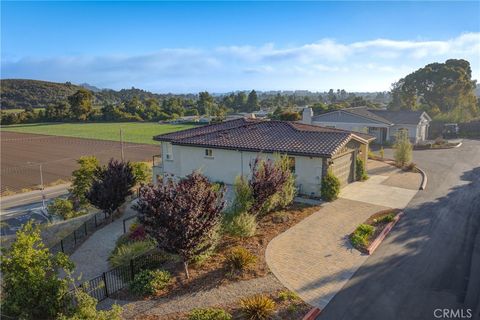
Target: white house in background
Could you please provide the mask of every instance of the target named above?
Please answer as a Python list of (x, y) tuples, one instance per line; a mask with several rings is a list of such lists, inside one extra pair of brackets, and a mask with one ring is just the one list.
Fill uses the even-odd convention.
[(395, 111), (372, 109), (368, 109), (365, 107), (356, 107), (338, 110), (314, 116), (311, 108), (304, 108), (303, 113), (302, 122), (304, 123), (359, 132), (367, 133), (376, 137), (376, 142), (382, 143), (394, 140), (397, 132), (401, 130), (407, 131), (410, 139), (413, 143), (417, 143), (427, 140), (429, 124), (432, 119), (423, 111)]
[(161, 135), (155, 136), (154, 140), (161, 142), (160, 155), (154, 156), (154, 183), (160, 182), (165, 175), (171, 174), (178, 177), (183, 177), (198, 169), (212, 181), (221, 181), (227, 184), (233, 184), (236, 177), (240, 175), (246, 176), (250, 175), (250, 163), (259, 156), (266, 158), (273, 158), (275, 153), (286, 154), (291, 158), (291, 168), (295, 173), (297, 186), (300, 194), (319, 196), (321, 180), (330, 166), (343, 185), (355, 181), (355, 158), (360, 157), (366, 162), (368, 143), (375, 138), (366, 134), (327, 128), (294, 122), (275, 121), (241, 118), (233, 120)]

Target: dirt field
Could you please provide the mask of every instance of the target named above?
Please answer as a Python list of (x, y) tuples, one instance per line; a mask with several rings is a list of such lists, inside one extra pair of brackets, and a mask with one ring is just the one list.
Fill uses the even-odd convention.
[[(119, 142), (89, 139), (63, 137), (31, 134), (8, 132), (1, 132), (1, 169), (0, 176), (1, 192), (9, 191), (19, 191), (24, 188), (34, 188), (40, 184), (40, 176), (39, 165), (42, 164), (44, 184), (49, 184), (59, 180), (69, 180), (72, 171), (77, 168), (76, 159), (86, 155), (95, 155), (103, 165), (111, 158), (121, 159), (121, 148)], [(124, 149), (125, 159), (132, 161), (152, 161), (152, 156), (159, 153), (159, 146), (128, 143), (124, 143)]]

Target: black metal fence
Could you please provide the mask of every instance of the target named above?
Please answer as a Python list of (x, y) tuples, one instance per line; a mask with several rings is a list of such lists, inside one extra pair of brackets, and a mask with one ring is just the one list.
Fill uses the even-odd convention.
[(152, 269), (161, 267), (167, 260), (166, 256), (159, 252), (152, 252), (154, 253), (149, 253), (130, 260), (129, 264), (118, 266), (82, 284), (82, 288), (90, 295), (100, 301), (104, 300), (119, 291), (128, 286), (129, 282), (133, 280), (136, 274), (142, 270), (147, 269)]
[(98, 229), (108, 224), (110, 220), (105, 213), (98, 212), (94, 216), (87, 220), (79, 227), (65, 237), (56, 244), (49, 249), (53, 253), (62, 252), (68, 254), (72, 254), (75, 250), (87, 237)]

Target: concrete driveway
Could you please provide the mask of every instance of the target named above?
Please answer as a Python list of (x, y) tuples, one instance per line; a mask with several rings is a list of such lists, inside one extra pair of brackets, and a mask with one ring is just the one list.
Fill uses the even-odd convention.
[(408, 185), (409, 189), (403, 188), (399, 186), (397, 175), (404, 174), (397, 169), (384, 164), (375, 162), (369, 164), (372, 173), (369, 180), (352, 184), (344, 188), (339, 199), (333, 202), (324, 204), (320, 210), (277, 237), (270, 242), (266, 251), (266, 261), (274, 275), (289, 289), (299, 294), (302, 299), (313, 306), (323, 309), (329, 302), (344, 286), (360, 266), (367, 260), (368, 256), (360, 253), (351, 246), (347, 237), (352, 231), (374, 213), (391, 208), (404, 208), (418, 190), (420, 178), (414, 173), (402, 182), (403, 186)]

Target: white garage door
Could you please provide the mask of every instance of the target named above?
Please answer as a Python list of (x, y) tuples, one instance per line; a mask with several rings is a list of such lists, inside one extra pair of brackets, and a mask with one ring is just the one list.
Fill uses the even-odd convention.
[(343, 186), (349, 183), (354, 181), (354, 163), (353, 165), (354, 157), (354, 152), (351, 152), (337, 158), (333, 159), (332, 170), (335, 176), (340, 180), (341, 186)]

